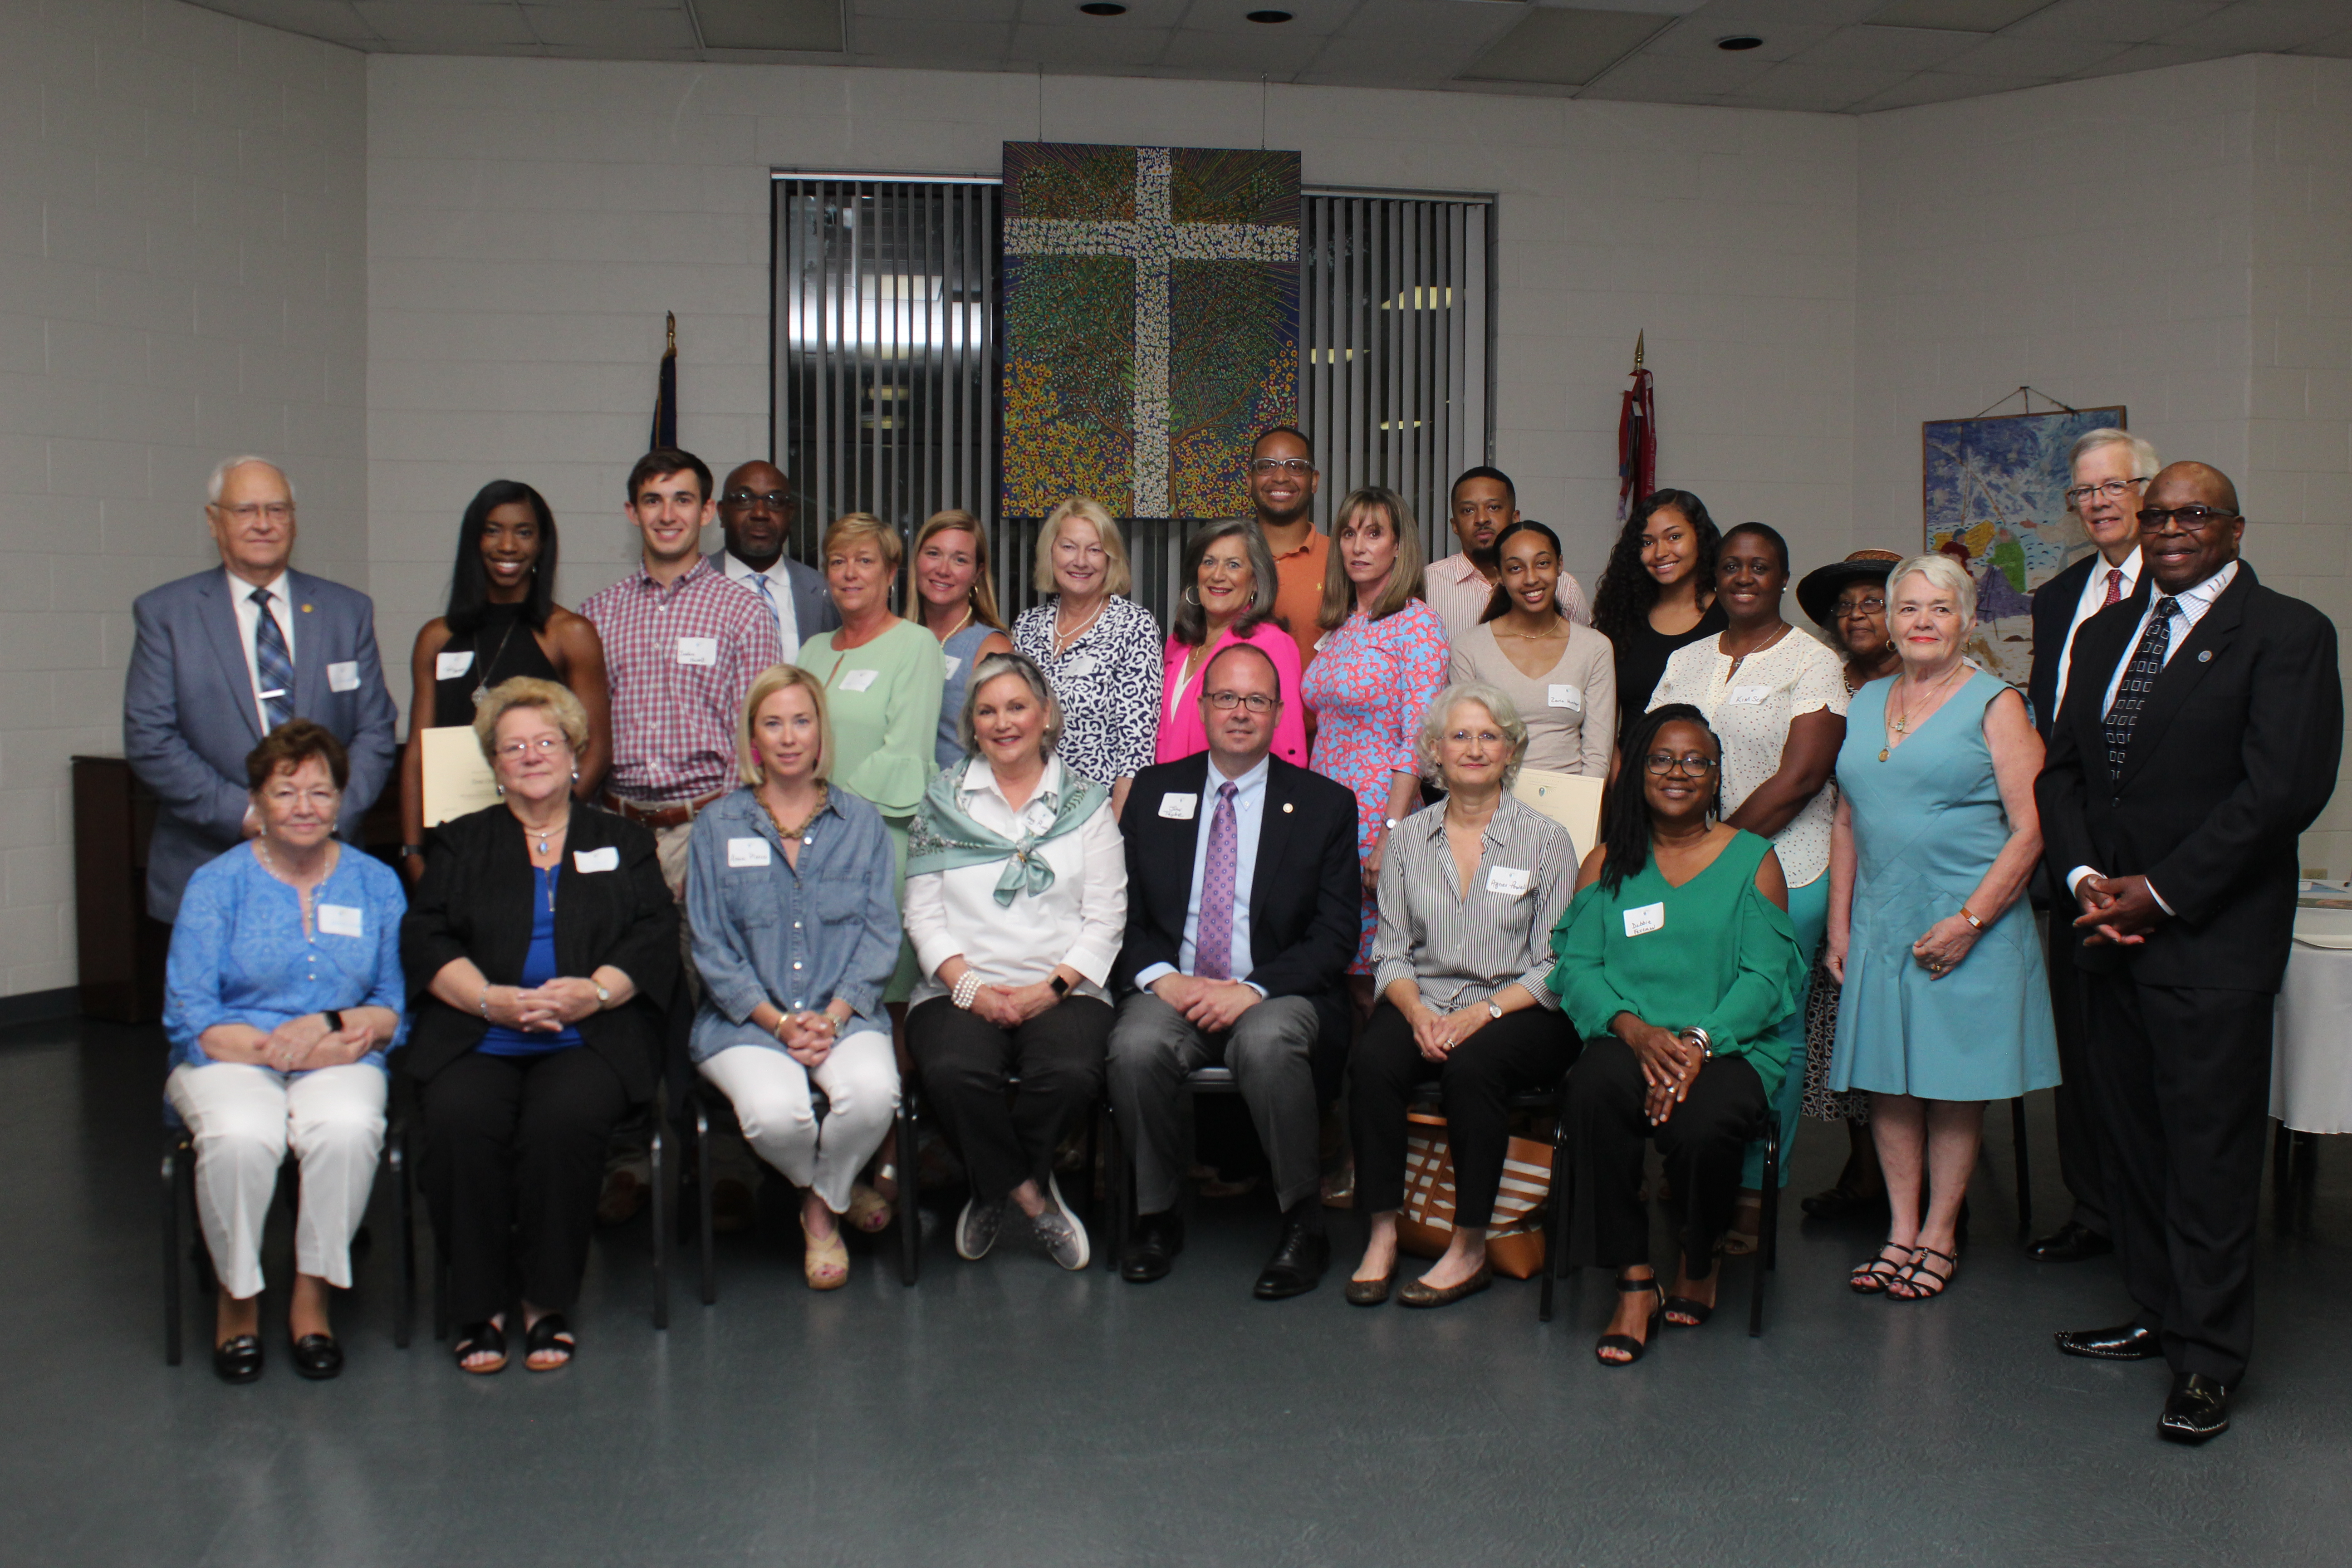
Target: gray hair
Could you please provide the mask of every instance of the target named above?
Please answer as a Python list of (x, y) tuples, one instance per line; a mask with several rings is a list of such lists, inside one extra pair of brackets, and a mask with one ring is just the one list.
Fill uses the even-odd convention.
[(1450, 683), (1437, 694), (1422, 719), (1415, 746), (1425, 777), (1440, 776), (1437, 748), (1454, 708), (1466, 702), (1483, 707), (1511, 745), (1511, 754), (1503, 770), (1501, 785), (1507, 792), (1522, 766), (1528, 743), (1528, 730), (1509, 696), (1493, 684), (1473, 681)]
[(282, 468), (270, 459), (257, 455), (246, 454), (226, 458), (215, 466), (209, 476), (206, 489), (208, 504), (217, 505), (220, 501), (227, 475), (236, 468), (249, 464), (259, 464), (271, 468), (285, 483), (289, 502), (296, 500), (294, 482)]
[(1968, 571), (1954, 557), (1938, 552), (1917, 555), (1899, 563), (1887, 577), (1889, 626), (1891, 632), (1894, 595), (1905, 577), (1915, 574), (1923, 576), (1936, 591), (1951, 594), (1961, 618), (1972, 626), (1976, 619), (1977, 586)]
[(2133, 477), (2149, 480), (2159, 471), (2160, 466), (2156, 449), (2150, 442), (2122, 428), (2109, 426), (2092, 430), (2078, 437), (2070, 447), (2068, 460), (2070, 477), (2074, 465), (2088, 453), (2108, 446), (2122, 445), (2129, 447), (2132, 455)]
[(1064, 712), (1045, 673), (1030, 658), (1017, 652), (993, 654), (979, 661), (967, 684), (963, 705), (957, 722), (957, 739), (968, 756), (975, 752), (974, 711), (982, 689), (1001, 676), (1014, 676), (1022, 680), (1044, 709), (1046, 721), (1041, 742), (1041, 756), (1051, 757), (1064, 728)]

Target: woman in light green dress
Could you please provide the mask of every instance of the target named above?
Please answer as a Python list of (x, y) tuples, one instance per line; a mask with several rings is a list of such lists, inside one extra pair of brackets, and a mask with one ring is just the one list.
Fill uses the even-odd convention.
[[(824, 688), (830, 732), (831, 783), (871, 803), (880, 813), (893, 843), (897, 869), (894, 903), (902, 900), (908, 832), (933, 768), (933, 752), (945, 672), (937, 637), (888, 609), (888, 590), (902, 560), (903, 545), (896, 531), (868, 513), (850, 513), (829, 528), (821, 551), (826, 580), (843, 625), (803, 643), (797, 663), (819, 678)], [(917, 979), (911, 947), (902, 944), (898, 964), (884, 1000), (903, 1004)]]

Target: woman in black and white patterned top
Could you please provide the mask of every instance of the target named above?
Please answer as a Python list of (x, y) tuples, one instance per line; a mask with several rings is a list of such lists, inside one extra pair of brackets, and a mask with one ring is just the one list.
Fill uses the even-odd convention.
[(1019, 616), (1012, 635), (1016, 650), (1032, 658), (1047, 675), (1066, 724), (1056, 744), (1056, 755), (1068, 768), (1111, 789), (1114, 809), (1121, 809), (1133, 774), (1154, 761), (1161, 677), (1161, 629), (1150, 612), (1125, 596), (1131, 585), (1130, 569), (1121, 536), (1108, 511), (1093, 500), (1072, 498), (1051, 511), (1039, 533), (1034, 585), (1051, 595)]

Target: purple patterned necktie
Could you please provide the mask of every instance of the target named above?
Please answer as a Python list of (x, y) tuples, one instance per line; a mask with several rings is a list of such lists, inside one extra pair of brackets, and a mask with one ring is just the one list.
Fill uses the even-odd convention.
[(1232, 978), (1232, 927), (1235, 895), (1237, 828), (1234, 801), (1238, 785), (1229, 780), (1221, 784), (1210, 829), (1200, 900), (1193, 972), (1198, 978), (1223, 980)]

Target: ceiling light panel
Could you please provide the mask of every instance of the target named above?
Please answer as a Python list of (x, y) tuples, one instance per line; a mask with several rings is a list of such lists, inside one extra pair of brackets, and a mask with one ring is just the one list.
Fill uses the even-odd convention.
[(710, 48), (812, 51), (841, 51), (845, 47), (841, 0), (691, 0), (703, 42)]

